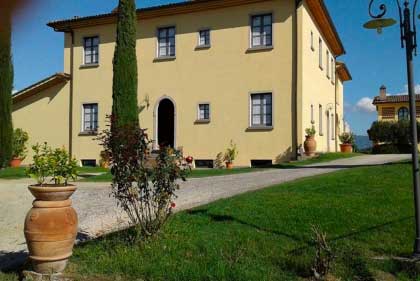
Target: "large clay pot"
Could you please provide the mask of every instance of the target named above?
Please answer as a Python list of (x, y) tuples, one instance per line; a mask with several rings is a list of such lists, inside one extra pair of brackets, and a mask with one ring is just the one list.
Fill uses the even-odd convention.
[(22, 159), (17, 158), (13, 158), (10, 162), (10, 167), (15, 168), (17, 168), (21, 166), (22, 160)]
[(306, 136), (306, 141), (305, 139), (304, 146), (305, 154), (308, 156), (313, 156), (315, 155), (317, 143), (316, 142), (314, 136)]
[(33, 201), (33, 207), (28, 213), (26, 217), (24, 231), (27, 244), (30, 255), (29, 257), (32, 263), (34, 271), (41, 274), (46, 274), (59, 273), (63, 272), (67, 264), (68, 259), (72, 255), (72, 251), (77, 234), (78, 224), (77, 214), (73, 208), (71, 200), (69, 199), (76, 190), (76, 186), (67, 186), (63, 187), (51, 186), (29, 186), (30, 191), (36, 199)]
[(353, 145), (351, 144), (340, 144), (340, 149), (342, 153), (352, 153), (353, 151)]
[(226, 162), (226, 168), (229, 169), (233, 169), (233, 163), (231, 162)]

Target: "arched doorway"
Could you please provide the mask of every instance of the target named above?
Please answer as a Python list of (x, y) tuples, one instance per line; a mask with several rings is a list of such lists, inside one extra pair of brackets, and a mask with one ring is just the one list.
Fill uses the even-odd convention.
[(159, 103), (157, 113), (157, 142), (159, 146), (169, 146), (173, 148), (175, 145), (175, 108), (174, 103), (169, 99), (164, 97)]

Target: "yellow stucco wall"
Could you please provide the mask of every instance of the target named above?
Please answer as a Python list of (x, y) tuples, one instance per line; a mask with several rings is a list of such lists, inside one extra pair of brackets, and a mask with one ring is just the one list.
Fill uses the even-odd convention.
[[(332, 52), (319, 28), (313, 19), (306, 5), (305, 0), (299, 9), (300, 29), (300, 41), (301, 59), (299, 63), (300, 68), (299, 91), (301, 106), (301, 118), (299, 121), (299, 140), (302, 145), (305, 139), (305, 129), (314, 125), (317, 132), (315, 138), (317, 142), (317, 150), (322, 152), (331, 151), (337, 151), (337, 134), (342, 130), (343, 108), (343, 85), (341, 81), (332, 75), (331, 68), (336, 66), (331, 64)], [(322, 39), (322, 69), (319, 63), (319, 39)], [(327, 63), (329, 63), (329, 71), (327, 74)], [(337, 119), (342, 121), (340, 123), (336, 122)], [(327, 49), (329, 54), (327, 62)], [(311, 35), (312, 33), (313, 42), (311, 42)]]
[[(378, 121), (398, 121), (398, 112), (400, 108), (404, 107), (408, 109), (409, 109), (409, 104), (408, 102), (406, 103), (393, 103), (379, 104), (377, 105)], [(384, 106), (386, 108), (391, 107), (395, 109), (395, 111), (394, 118), (383, 118), (382, 114)], [(416, 106), (419, 107), (420, 107), (420, 102), (416, 102)], [(420, 121), (420, 119), (418, 116), (417, 120)]]
[(41, 92), (13, 105), (13, 124), (15, 128), (22, 128), (29, 133), (28, 156), (24, 162), (26, 164), (31, 162), (33, 154), (31, 146), (37, 143), (47, 142), (54, 147), (68, 147), (68, 135), (69, 131), (68, 126), (69, 120), (68, 109), (69, 105), (68, 84), (62, 83)]
[[(252, 160), (271, 160), (275, 162), (291, 159), (294, 155), (293, 135), (297, 129), (299, 144), (304, 142), (304, 129), (311, 126), (310, 105), (314, 104), (315, 125), (318, 131), (318, 105), (322, 103), (324, 111), (330, 103), (334, 109), (336, 89), (323, 71), (319, 69), (317, 49), (319, 31), (313, 22), (305, 6), (299, 10), (296, 19), (294, 1), (273, 0), (258, 3), (228, 8), (142, 20), (138, 22), (137, 41), (137, 50), (139, 74), (139, 102), (148, 96), (151, 106), (140, 115), (141, 127), (148, 128), (151, 138), (156, 139), (156, 108), (162, 98), (170, 98), (176, 106), (176, 147), (182, 147), (185, 155), (190, 155), (197, 159), (214, 159), (219, 152), (224, 152), (232, 139), (238, 145), (239, 154), (235, 164), (239, 166), (249, 166)], [(99, 103), (99, 130), (106, 128), (106, 115), (111, 114), (112, 100), (112, 61), (115, 45), (115, 24), (74, 29), (73, 108), (73, 154), (79, 159), (98, 159), (101, 149), (94, 137), (80, 135), (82, 128), (82, 107), (84, 103)], [(55, 108), (44, 111), (35, 104), (24, 109), (33, 113), (41, 112), (42, 116), (31, 123), (24, 123), (24, 116), (18, 110), (14, 114), (15, 121), (28, 129), (32, 138), (42, 140), (48, 136), (41, 128), (48, 121), (51, 128), (63, 127), (61, 138), (49, 142), (54, 145), (67, 144), (68, 118), (51, 118), (57, 112), (68, 114), (69, 84), (57, 96), (67, 100), (50, 106)], [(250, 93), (272, 92), (273, 100), (273, 129), (264, 131), (248, 130), (250, 123)], [(273, 49), (250, 52), (250, 16), (263, 13), (273, 13)], [(176, 25), (176, 60), (155, 62), (157, 41), (156, 36), (157, 27)], [(99, 65), (95, 67), (83, 68), (83, 37), (100, 36)], [(198, 105), (202, 102), (210, 102), (211, 122), (207, 124), (196, 124)], [(211, 28), (211, 49), (196, 50), (199, 29)], [(64, 72), (71, 73), (71, 34), (65, 33)], [(318, 151), (327, 151), (326, 114), (323, 115), (324, 136), (317, 135)], [(315, 34), (315, 52), (310, 49), (310, 30)], [(298, 57), (298, 77), (295, 77), (294, 64)], [(338, 97), (342, 100), (342, 87), (337, 87)], [(336, 150), (334, 141), (330, 140), (330, 151)], [(339, 112), (343, 113), (341, 100)], [(294, 31), (294, 22), (299, 27)], [(299, 46), (295, 44), (296, 35)], [(299, 94), (295, 101), (296, 90)], [(296, 89), (296, 78), (299, 82)]]

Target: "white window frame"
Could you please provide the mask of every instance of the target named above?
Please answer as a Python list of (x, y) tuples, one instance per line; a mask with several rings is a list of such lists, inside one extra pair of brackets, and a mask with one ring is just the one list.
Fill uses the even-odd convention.
[[(197, 121), (202, 122), (210, 122), (211, 118), (211, 106), (210, 102), (200, 102), (199, 104), (198, 102), (197, 109)], [(201, 113), (200, 110), (200, 106), (203, 105), (208, 105), (209, 109), (208, 111), (209, 113), (208, 119), (202, 119), (200, 113)]]
[[(92, 66), (99, 65), (100, 61), (100, 44), (101, 46), (100, 36), (98, 35), (93, 35), (89, 36), (84, 36), (82, 40), (83, 40), (83, 48), (82, 65), (88, 66)], [(98, 61), (93, 63), (86, 63), (86, 39), (91, 39), (93, 38), (98, 38), (98, 51), (97, 58), (98, 56)]]
[[(156, 58), (161, 59), (169, 58), (174, 58), (176, 57), (177, 49), (176, 44), (177, 46), (177, 30), (176, 25), (168, 25), (164, 26), (161, 26), (157, 27), (156, 32)], [(159, 38), (160, 33), (160, 30), (165, 29), (169, 29), (172, 28), (174, 29), (174, 54), (172, 55), (160, 55), (160, 47), (159, 42), (160, 36)]]
[[(248, 124), (250, 129), (272, 129), (274, 126), (274, 92), (272, 91), (261, 91), (257, 92), (250, 92), (249, 95), (249, 124)], [(253, 125), (253, 108), (252, 97), (255, 95), (267, 95), (270, 94), (271, 96), (271, 125)]]
[[(84, 102), (86, 103), (82, 103), (81, 108), (81, 132), (84, 133), (97, 133), (99, 129), (99, 103), (97, 102)], [(88, 105), (96, 105), (97, 109), (97, 120), (96, 124), (97, 126), (96, 130), (86, 130), (85, 127), (85, 106), (87, 106)]]
[(329, 80), (330, 78), (330, 54), (329, 50), (326, 50), (326, 75)]

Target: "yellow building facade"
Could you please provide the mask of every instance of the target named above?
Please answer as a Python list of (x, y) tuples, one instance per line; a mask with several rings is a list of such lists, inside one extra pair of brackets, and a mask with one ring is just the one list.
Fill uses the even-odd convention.
[[(296, 158), (305, 137), (304, 129), (315, 125), (319, 152), (338, 151), (338, 135), (344, 127), (343, 83), (352, 79), (344, 63), (336, 62), (337, 57), (344, 54), (344, 49), (326, 8), (321, 0), (305, 0), (297, 4), (291, 0), (223, 0), (201, 1), (197, 0), (138, 10), (137, 43), (137, 54), (139, 74), (138, 101), (148, 98), (150, 106), (140, 114), (140, 125), (147, 129), (156, 149), (163, 144), (182, 149), (185, 156), (193, 155), (197, 166), (209, 166), (218, 153), (226, 150), (231, 140), (237, 145), (239, 152), (235, 165), (244, 166), (279, 162)], [(95, 138), (98, 132), (106, 128), (107, 117), (112, 111), (112, 61), (115, 47), (116, 29), (116, 13), (51, 22), (47, 25), (64, 34), (64, 72), (52, 76), (17, 93), (14, 97), (13, 125), (29, 132), (31, 144), (46, 141), (55, 146), (65, 146), (84, 166), (98, 163), (101, 147)]]

